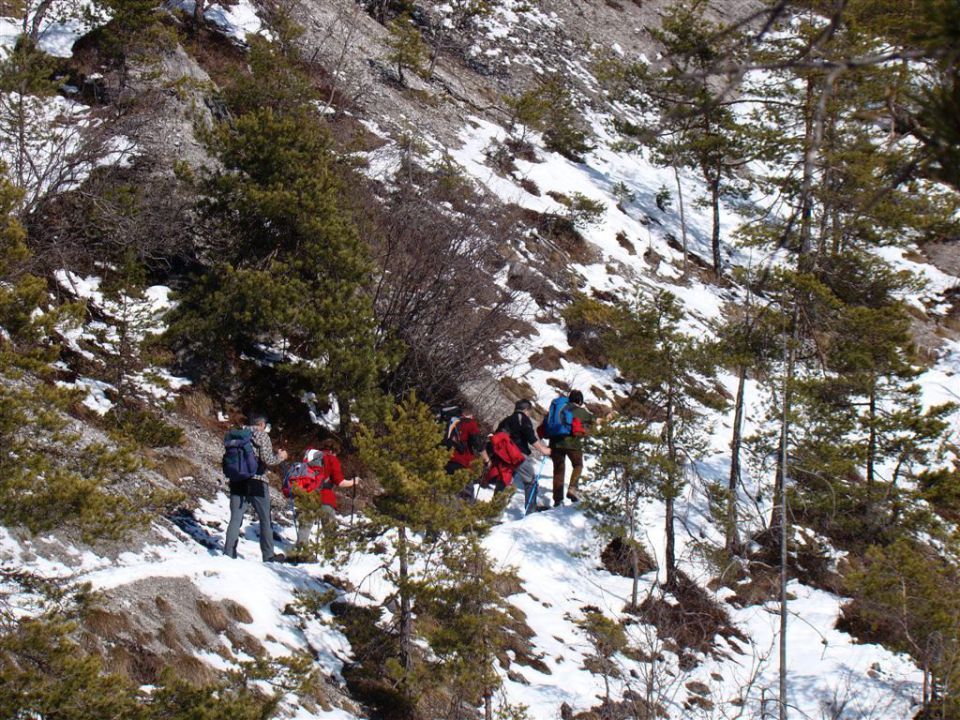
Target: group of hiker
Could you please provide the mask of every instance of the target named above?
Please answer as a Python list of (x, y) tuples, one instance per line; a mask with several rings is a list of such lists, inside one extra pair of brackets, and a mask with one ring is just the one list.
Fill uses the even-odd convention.
[[(583, 469), (583, 439), (594, 423), (594, 417), (584, 406), (583, 394), (577, 389), (553, 400), (543, 421), (536, 428), (532, 418), (534, 403), (525, 399), (516, 402), (512, 413), (498, 423), (493, 433), (485, 436), (470, 407), (450, 408), (445, 414), (444, 445), (452, 451), (445, 469), (450, 474), (473, 467), (478, 458), (483, 461), (483, 472), (460, 495), (465, 499), (474, 502), (474, 486), (491, 487), (496, 494), (514, 485), (523, 489), (524, 515), (550, 508), (537, 503), (539, 479), (547, 457), (552, 459), (552, 498), (554, 507), (562, 506), (565, 498), (573, 502), (579, 501), (579, 483)], [(273, 449), (267, 416), (258, 412), (248, 414), (244, 427), (229, 431), (224, 439), (223, 471), (229, 483), (230, 515), (224, 546), (224, 555), (235, 558), (240, 530), (247, 506), (252, 507), (260, 522), (260, 548), (264, 562), (284, 561), (288, 558), (275, 551), (270, 511), (270, 497), (267, 470), (288, 460), (287, 451)], [(336, 488), (351, 488), (360, 478), (345, 480), (338, 454), (341, 449), (336, 440), (328, 439), (304, 452), (301, 460), (287, 463), (282, 486), (283, 495), (291, 499), (297, 536), (296, 554), (305, 557), (311, 536), (318, 528), (322, 533), (324, 553), (331, 556), (336, 523)], [(298, 513), (296, 495), (315, 497), (319, 493), (318, 512)], [(573, 467), (565, 490), (567, 458)]]

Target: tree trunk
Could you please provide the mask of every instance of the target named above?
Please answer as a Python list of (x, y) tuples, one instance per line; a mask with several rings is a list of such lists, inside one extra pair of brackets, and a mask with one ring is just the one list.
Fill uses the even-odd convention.
[(712, 216), (712, 232), (711, 239), (712, 259), (715, 275), (720, 278), (721, 272), (720, 233), (720, 178), (718, 173), (716, 177), (710, 179), (709, 185), (711, 194)]
[(666, 499), (666, 517), (665, 521), (666, 541), (665, 555), (666, 567), (666, 586), (668, 590), (674, 590), (677, 584), (676, 577), (675, 546), (674, 517), (674, 510), (675, 494), (680, 483), (676, 482), (676, 475), (678, 468), (674, 434), (674, 401), (672, 385), (668, 391), (666, 414), (666, 426), (668, 455), (670, 470), (669, 482), (670, 486)]
[(866, 476), (868, 496), (872, 495), (872, 490), (875, 479), (875, 465), (877, 446), (877, 433), (876, 429), (877, 403), (876, 387), (874, 384), (870, 389), (868, 410), (869, 426), (868, 445), (866, 463)]
[(727, 509), (725, 541), (725, 549), (728, 555), (734, 554), (739, 548), (737, 501), (737, 493), (741, 478), (741, 471), (740, 458), (742, 442), (742, 431), (745, 397), (745, 384), (747, 373), (747, 365), (740, 365), (738, 373), (738, 385), (735, 403), (735, 415), (733, 423), (733, 433), (731, 443), (731, 461), (727, 499)]
[(687, 273), (688, 254), (687, 245), (687, 231), (685, 219), (685, 210), (677, 160), (674, 158), (672, 163), (678, 195), (678, 206), (680, 218), (681, 234), (681, 245), (683, 254), (682, 265), (682, 272), (685, 277)]
[(398, 530), (398, 541), (399, 577), (398, 590), (400, 598), (400, 620), (399, 624), (400, 638), (400, 661), (406, 672), (411, 672), (413, 668), (412, 645), (412, 615), (409, 580), (408, 551), (406, 529), (401, 526)]
[(635, 609), (638, 604), (638, 591), (639, 565), (638, 552), (636, 544), (636, 513), (634, 505), (630, 497), (629, 487), (625, 487), (625, 491), (628, 533), (630, 542), (632, 583), (631, 592), (631, 599), (630, 603), (631, 609)]

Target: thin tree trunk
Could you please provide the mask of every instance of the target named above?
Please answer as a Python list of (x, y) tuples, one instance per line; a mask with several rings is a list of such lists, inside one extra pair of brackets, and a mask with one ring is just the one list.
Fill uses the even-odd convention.
[(747, 365), (741, 365), (738, 374), (738, 385), (735, 403), (735, 414), (733, 424), (733, 433), (731, 443), (731, 462), (728, 489), (725, 543), (725, 549), (728, 555), (734, 554), (739, 547), (737, 502), (737, 493), (741, 480), (741, 469), (740, 458), (742, 442), (742, 431), (745, 397), (745, 385), (747, 373)]
[(787, 720), (787, 645), (788, 607), (787, 587), (788, 575), (788, 528), (786, 504), (786, 481), (789, 471), (789, 444), (790, 392), (794, 371), (796, 340), (798, 332), (798, 316), (799, 302), (796, 302), (794, 308), (792, 343), (785, 338), (786, 370), (784, 381), (782, 416), (781, 420), (780, 491), (779, 519), (780, 533), (780, 626), (779, 649), (779, 720)]
[(877, 443), (876, 418), (877, 414), (877, 406), (876, 387), (872, 386), (870, 391), (868, 412), (869, 424), (868, 448), (866, 462), (866, 476), (868, 495), (871, 495), (875, 479), (875, 466)]
[(636, 514), (633, 502), (631, 500), (628, 486), (625, 490), (629, 537), (630, 543), (632, 583), (631, 592), (631, 609), (635, 609), (638, 605), (639, 565), (637, 544), (636, 537)]
[(672, 164), (677, 189), (681, 231), (681, 243), (683, 255), (682, 264), (682, 272), (685, 277), (688, 269), (687, 230), (685, 219), (685, 208), (683, 199), (683, 195), (678, 166), (676, 158), (674, 158)]
[(712, 259), (715, 275), (720, 278), (721, 272), (720, 233), (720, 179), (718, 173), (717, 177), (710, 180), (710, 186), (712, 210), (712, 232), (711, 239)]
[(413, 668), (412, 645), (412, 615), (410, 597), (407, 536), (405, 528), (401, 527), (398, 530), (399, 587), (400, 603), (400, 661), (406, 672), (411, 672)]
[(677, 584), (676, 573), (675, 548), (674, 515), (675, 492), (679, 484), (675, 482), (677, 469), (677, 456), (674, 435), (674, 405), (673, 390), (672, 385), (668, 391), (666, 414), (666, 425), (668, 456), (670, 467), (670, 487), (666, 501), (666, 515), (665, 526), (666, 534), (666, 585), (669, 590), (674, 590)]

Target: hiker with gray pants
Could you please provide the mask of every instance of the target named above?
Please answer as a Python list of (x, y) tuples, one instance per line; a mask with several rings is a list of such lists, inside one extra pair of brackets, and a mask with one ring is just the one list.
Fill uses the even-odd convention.
[(248, 505), (252, 506), (259, 519), (259, 540), (263, 562), (281, 561), (285, 559), (283, 555), (274, 552), (272, 524), (270, 514), (270, 495), (268, 482), (266, 476), (267, 468), (278, 464), (287, 458), (287, 452), (281, 449), (274, 452), (268, 432), (268, 424), (266, 416), (261, 413), (250, 413), (247, 418), (247, 423), (242, 430), (238, 432), (238, 443), (249, 441), (256, 461), (256, 469), (253, 476), (244, 480), (230, 480), (230, 517), (224, 545), (224, 555), (237, 558), (237, 546), (244, 513)]

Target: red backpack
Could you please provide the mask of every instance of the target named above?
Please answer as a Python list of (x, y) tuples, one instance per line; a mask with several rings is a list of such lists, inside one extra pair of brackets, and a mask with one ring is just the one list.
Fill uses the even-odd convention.
[(512, 481), (513, 472), (526, 458), (513, 441), (508, 432), (502, 431), (491, 436), (491, 448), (492, 452), (490, 466), (486, 476), (486, 480), (500, 480), (504, 486), (509, 486)]
[[(326, 453), (318, 453), (310, 463), (305, 460), (290, 464), (284, 475), (282, 486), (282, 492), (285, 497), (292, 497), (294, 488), (299, 487), (303, 492), (310, 493), (319, 490), (328, 479), (329, 474), (325, 466)], [(309, 449), (304, 454), (304, 459), (310, 451)]]

